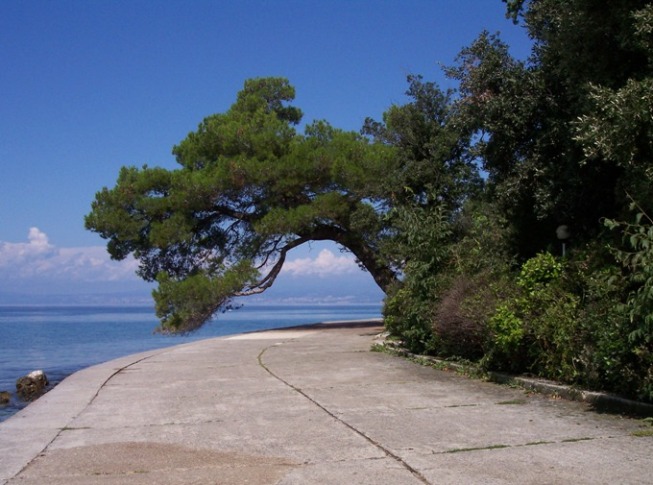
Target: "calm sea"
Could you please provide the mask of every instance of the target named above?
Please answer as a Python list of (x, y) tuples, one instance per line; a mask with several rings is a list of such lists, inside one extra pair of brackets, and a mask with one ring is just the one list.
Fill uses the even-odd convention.
[(4, 420), (26, 405), (15, 397), (15, 383), (18, 378), (34, 370), (42, 369), (53, 385), (72, 373), (89, 366), (134, 353), (185, 343), (201, 339), (237, 333), (337, 320), (353, 320), (380, 317), (382, 308), (378, 305), (257, 306), (245, 306), (237, 310), (221, 314), (198, 331), (188, 336), (165, 336), (153, 333), (158, 322), (151, 307), (88, 307), (0, 306), (0, 391), (11, 391), (12, 399), (9, 405), (0, 406), (0, 421)]

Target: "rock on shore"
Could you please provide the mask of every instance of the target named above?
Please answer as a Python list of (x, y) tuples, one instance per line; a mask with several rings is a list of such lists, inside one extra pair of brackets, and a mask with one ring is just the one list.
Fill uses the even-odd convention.
[(22, 399), (27, 401), (31, 401), (37, 398), (45, 392), (45, 388), (49, 383), (45, 374), (42, 370), (36, 370), (25, 376), (18, 379), (16, 383), (16, 388), (18, 396)]

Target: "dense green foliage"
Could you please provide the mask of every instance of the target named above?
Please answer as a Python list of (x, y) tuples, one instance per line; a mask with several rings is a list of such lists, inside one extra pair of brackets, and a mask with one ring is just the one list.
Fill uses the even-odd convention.
[[(607, 2), (596, 0), (535, 0), (528, 2), (510, 2), (534, 41), (532, 55), (527, 62), (512, 59), (507, 46), (498, 37), (484, 33), (458, 56), (458, 64), (446, 70), (460, 85), (460, 121), (478, 132), (478, 142), (475, 147), (489, 176), (488, 188), (517, 229), (515, 251), (531, 257), (541, 249), (543, 241), (555, 242), (555, 228), (562, 223), (572, 228), (576, 240), (595, 238), (600, 231), (599, 218), (621, 215), (628, 204), (624, 189), (633, 191), (637, 180), (633, 175), (634, 165), (647, 163), (650, 147), (646, 137), (650, 123), (650, 99), (640, 95), (646, 91), (646, 79), (650, 74), (650, 34), (643, 25), (650, 25), (646, 1), (630, 0)], [(627, 167), (625, 160), (631, 153), (639, 159)], [(618, 97), (628, 98), (624, 104)]]
[[(488, 175), (482, 192), (466, 190), (466, 203), (447, 213), (446, 224), (426, 214), (414, 222), (414, 233), (426, 235), (443, 228), (433, 239), (437, 249), (418, 250), (413, 246), (403, 288), (388, 297), (386, 308), (388, 328), (412, 349), (444, 356), (477, 359), (485, 368), (529, 373), (653, 401), (653, 223), (647, 215), (653, 210), (653, 76), (653, 6), (647, 1), (549, 0), (507, 1), (508, 15), (528, 29), (534, 44), (528, 61), (515, 60), (499, 37), (485, 32), (460, 53), (456, 64), (445, 71), (460, 84), (457, 96), (451, 96), (451, 118), (447, 121), (471, 138), (465, 149)], [(563, 224), (571, 234), (564, 258), (556, 229)]]
[(534, 44), (528, 60), (516, 60), (499, 36), (484, 32), (444, 72), (459, 85), (457, 90), (445, 91), (417, 76), (408, 76), (407, 103), (389, 107), (381, 121), (367, 119), (360, 134), (341, 131), (320, 120), (306, 126), (303, 135), (296, 131), (302, 112), (292, 105), (295, 90), (282, 78), (248, 80), (231, 109), (207, 118), (174, 149), (180, 169), (123, 168), (115, 188), (99, 191), (85, 225), (108, 239), (109, 253), (119, 260), (132, 253), (140, 262), (140, 276), (160, 284), (154, 295), (164, 330), (185, 331), (199, 327), (234, 296), (261, 292), (273, 283), (289, 250), (311, 240), (333, 240), (352, 252), (387, 295), (384, 311), (386, 328), (412, 351), (476, 360), (485, 368), (528, 373), (653, 401), (653, 219), (653, 111), (653, 3), (641, 0), (505, 0), (508, 16), (528, 31)]

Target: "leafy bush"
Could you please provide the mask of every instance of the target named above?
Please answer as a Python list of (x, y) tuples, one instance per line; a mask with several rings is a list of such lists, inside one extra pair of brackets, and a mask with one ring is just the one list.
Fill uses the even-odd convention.
[(493, 309), (492, 302), (497, 301), (505, 293), (497, 283), (507, 272), (507, 225), (492, 205), (480, 202), (468, 202), (462, 211), (451, 216), (436, 201), (431, 205), (396, 208), (391, 215), (401, 235), (394, 241), (396, 251), (404, 256), (406, 263), (404, 281), (400, 289), (389, 292), (384, 311), (386, 326), (391, 334), (403, 340), (406, 346), (413, 351), (425, 351), (443, 356), (457, 356), (475, 360), (482, 356), (486, 339), (487, 320)]
[(497, 275), (506, 273), (513, 264), (510, 243), (513, 236), (509, 223), (499, 212), (495, 204), (483, 201), (468, 201), (463, 210), (458, 216), (453, 229), (456, 235), (450, 249), (450, 259), (446, 270), (453, 274), (471, 276), (481, 273)]
[[(633, 372), (628, 377), (637, 391), (638, 397), (653, 402), (653, 221), (644, 211), (637, 212), (634, 223), (619, 222), (612, 220), (605, 220), (606, 226), (612, 229), (621, 229), (623, 236), (623, 242), (627, 249), (614, 249), (614, 255), (623, 268), (623, 276), (627, 291), (625, 303), (619, 307), (628, 318), (625, 348), (630, 351), (623, 356), (627, 358), (626, 368)], [(632, 209), (639, 208), (633, 200)]]
[(530, 310), (528, 323), (530, 336), (529, 361), (529, 368), (530, 372), (552, 379), (568, 382), (577, 382), (582, 372), (582, 362), (578, 359), (579, 349), (582, 349), (585, 336), (583, 329), (578, 326), (578, 311), (580, 300), (577, 296), (567, 291), (559, 285), (552, 285), (533, 295), (529, 298)]
[(433, 209), (410, 213), (404, 236), (414, 249), (407, 264), (407, 274), (402, 286), (391, 293), (385, 304), (386, 325), (393, 335), (398, 336), (411, 351), (477, 360), (487, 369), (526, 373), (653, 402), (653, 223), (642, 211), (632, 223), (606, 221), (607, 227), (622, 231), (621, 244), (616, 248), (599, 241), (575, 249), (564, 260), (547, 253), (541, 253), (523, 263), (515, 273), (504, 244), (509, 233), (488, 214), (487, 207), (477, 206), (472, 210), (463, 211), (453, 224), (442, 213)]
[(402, 340), (409, 350), (416, 353), (433, 351), (435, 337), (432, 331), (431, 318), (434, 306), (440, 296), (442, 270), (447, 261), (451, 237), (450, 223), (445, 210), (439, 204), (430, 205), (397, 207), (391, 214), (400, 233), (394, 241), (394, 250), (404, 255), (406, 261), (405, 270), (405, 277), (400, 287), (389, 290), (385, 302), (384, 313), (386, 329), (394, 336)]
[(437, 344), (435, 351), (439, 356), (456, 356), (471, 360), (478, 360), (484, 355), (488, 331), (488, 321), (498, 302), (514, 292), (508, 279), (510, 262), (507, 242), (510, 238), (507, 222), (499, 214), (494, 205), (486, 202), (469, 200), (452, 225), (453, 237), (448, 250), (449, 259), (440, 276), (440, 296), (435, 305), (432, 324)]
[(551, 254), (547, 252), (539, 254), (525, 262), (522, 267), (517, 282), (518, 286), (522, 287), (531, 296), (548, 284), (560, 277), (562, 269), (562, 263)]
[(583, 339), (576, 324), (576, 316), (579, 303), (579, 298), (568, 290), (564, 278), (563, 263), (549, 253), (541, 253), (524, 263), (516, 280), (517, 294), (503, 301), (489, 320), (490, 341), (488, 351), (483, 360), (484, 365), (489, 368), (519, 372), (529, 372), (551, 378), (566, 380), (573, 380), (578, 373), (575, 358), (578, 342)]
[(495, 312), (489, 320), (488, 324), (491, 337), (491, 343), (488, 351), (483, 360), (485, 366), (499, 370), (521, 371), (524, 364), (522, 355), (523, 353), (523, 341), (525, 332), (523, 319), (517, 313), (508, 302), (498, 306)]
[(408, 288), (400, 288), (391, 293), (386, 299), (384, 310), (384, 321), (386, 330), (394, 337), (399, 338), (407, 350), (414, 353), (430, 353), (435, 345), (430, 321), (426, 316), (430, 312), (425, 300), (417, 299)]

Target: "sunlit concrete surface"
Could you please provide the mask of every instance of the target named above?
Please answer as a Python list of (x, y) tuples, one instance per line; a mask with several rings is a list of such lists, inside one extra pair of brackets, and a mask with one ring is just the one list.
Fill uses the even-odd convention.
[(0, 426), (0, 484), (251, 484), (332, 484), (589, 483), (651, 483), (653, 475), (653, 439), (648, 432), (652, 427), (640, 420), (598, 413), (585, 404), (556, 399), (421, 366), (404, 359), (369, 351), (381, 328), (378, 322), (335, 323), (306, 328), (271, 331), (203, 341), (123, 358), (78, 372)]

